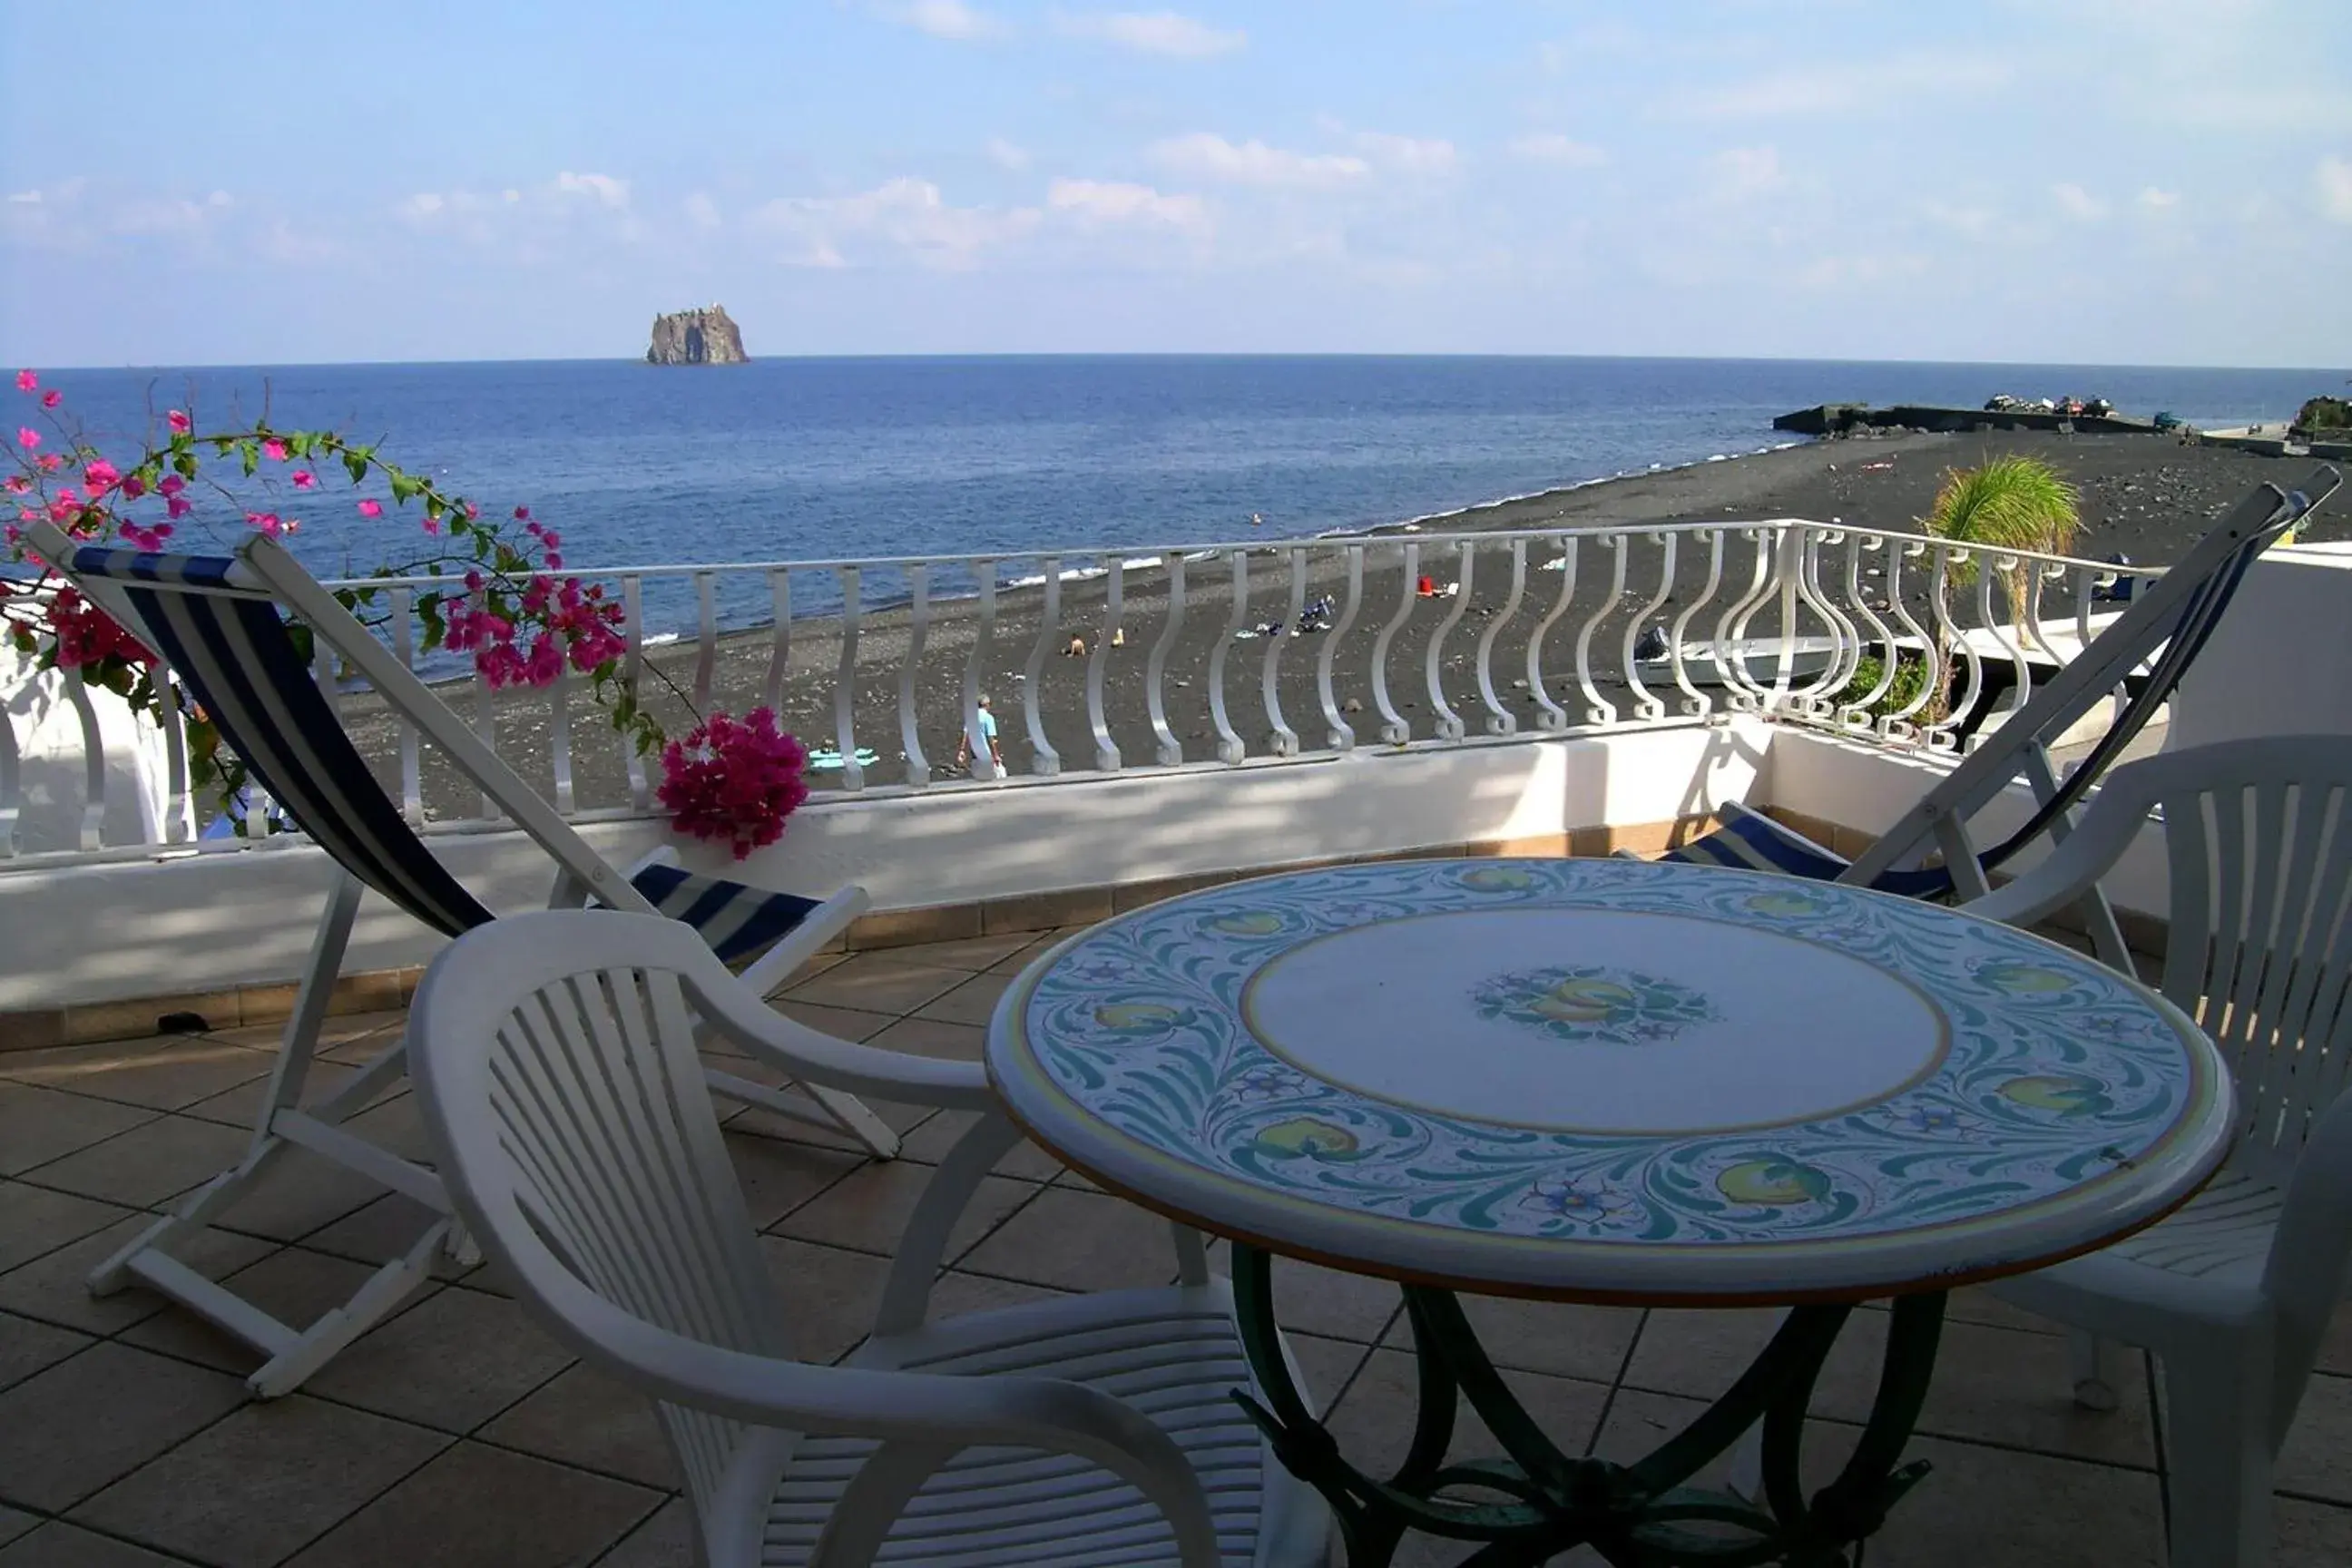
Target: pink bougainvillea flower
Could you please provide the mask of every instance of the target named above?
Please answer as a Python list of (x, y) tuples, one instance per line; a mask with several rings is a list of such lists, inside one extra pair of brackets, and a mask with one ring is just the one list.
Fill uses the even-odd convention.
[(35, 391), (39, 386), (37, 373), (30, 369), (20, 369), (16, 375), (16, 382), (18, 390), (28, 393)]
[(373, 499), (363, 499), (357, 503), (357, 509), (361, 516), (372, 519), (381, 518), (383, 510), (381, 502)]
[(167, 414), (167, 422), (173, 434), (177, 435), (186, 435), (192, 432), (192, 422), (190, 417), (184, 410), (173, 409)]
[(706, 840), (727, 842), (737, 859), (782, 837), (786, 819), (806, 798), (808, 792), (803, 777), (807, 754), (796, 739), (777, 730), (772, 710), (762, 707), (739, 721), (717, 711), (681, 741), (670, 742), (662, 757), (665, 776), (656, 795), (679, 832)]
[(41, 445), (42, 437), (38, 432), (27, 426), (20, 426), (16, 434), (17, 444), (23, 448), (29, 451), (37, 448)]
[(146, 493), (147, 488), (146, 482), (140, 475), (133, 473), (121, 480), (120, 489), (125, 497), (133, 500), (139, 499)]
[(273, 438), (263, 440), (262, 450), (265, 456), (271, 460), (282, 462), (288, 460), (288, 453), (285, 444), (280, 440)]
[(438, 535), (441, 531), (442, 525), (439, 519), (428, 516), (422, 521), (423, 531), (429, 535)]
[(295, 470), (290, 477), (293, 488), (299, 490), (308, 490), (315, 488), (316, 480), (314, 474), (308, 470)]
[(519, 506), (514, 509), (513, 516), (516, 520), (528, 522), (530, 519), (531, 515), (528, 506)]
[(120, 526), (121, 536), (136, 550), (146, 552), (159, 552), (166, 547), (166, 542), (174, 531), (169, 522), (150, 527), (125, 521)]
[(160, 493), (168, 498), (178, 496), (185, 487), (185, 479), (177, 473), (167, 473), (159, 481), (157, 488)]
[(169, 517), (175, 520), (184, 517), (193, 510), (193, 503), (187, 500), (184, 495), (173, 494), (167, 497), (167, 510)]
[(462, 504), (465, 515), (468, 521), (478, 520), (479, 515), (478, 509), (474, 503), (468, 501)]
[(89, 463), (83, 469), (83, 478), (93, 498), (102, 494), (121, 482), (120, 471), (110, 463), (101, 458)]
[(5, 488), (10, 494), (25, 494), (30, 488), (30, 480), (22, 474), (9, 476), (4, 480), (0, 480), (0, 488)]
[(45, 473), (54, 473), (63, 466), (63, 458), (57, 454), (43, 454), (37, 459), (37, 467)]
[(41, 400), (43, 408), (55, 409), (62, 403), (62, 394), (53, 388), (44, 394)]

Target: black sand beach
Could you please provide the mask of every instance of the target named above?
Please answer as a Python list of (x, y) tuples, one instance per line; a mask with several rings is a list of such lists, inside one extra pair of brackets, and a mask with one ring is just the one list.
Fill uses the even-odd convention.
[[(1369, 664), (1375, 637), (1398, 609), (1403, 584), (1400, 545), (1420, 534), (1801, 518), (1886, 531), (1914, 531), (1948, 470), (2010, 452), (2045, 458), (2081, 489), (2084, 527), (2074, 554), (2160, 565), (2177, 558), (2256, 483), (2299, 484), (2315, 464), (2190, 445), (2168, 437), (2010, 433), (1835, 439), (1548, 493), (1382, 531), (1367, 557), (1363, 605), (1333, 653), (1334, 689), (1360, 746), (1380, 744)], [(1212, 657), (1224, 646), (1228, 715), (1253, 756), (1269, 754), (1271, 725), (1260, 688), (1268, 647), (1277, 647), (1276, 701), (1305, 751), (1326, 744), (1315, 667), (1334, 634), (1229, 640), (1230, 569), (1217, 559), (1189, 563), (1185, 618), (1166, 657), (1169, 720), (1188, 763), (1218, 755), (1208, 697)], [(1421, 601), (1389, 650), (1389, 689), (1417, 740), (1436, 732), (1423, 672), (1428, 640), (1461, 605), (1440, 656), (1446, 698), (1475, 735), (1486, 728), (1475, 680), (1475, 649), (1508, 595), (1507, 563), (1482, 552), (1470, 592), (1457, 601)], [(1124, 766), (1153, 765), (1157, 745), (1146, 712), (1147, 667), (1166, 624), (1166, 574), (1155, 566), (1124, 574), (1123, 643), (1108, 650), (1103, 706)], [(1037, 682), (1044, 728), (1066, 773), (1097, 766), (1085, 696), (1090, 661), (1059, 652), (1073, 635), (1093, 647), (1105, 630), (1105, 582), (1090, 577), (1062, 584), (1058, 626)], [(910, 619), (902, 607), (864, 616), (856, 651), (856, 742), (878, 754), (865, 774), (868, 787), (903, 783), (907, 773), (898, 706)], [(954, 780), (961, 683), (980, 620), (971, 602), (935, 604), (914, 679), (919, 740), (935, 782)], [(997, 623), (981, 669), (1013, 773), (1031, 773), (1036, 755), (1023, 709), (1023, 673), (1042, 627), (1042, 589), (1002, 590)], [(833, 745), (841, 623), (828, 618), (794, 622), (779, 721), (814, 747)], [(1580, 724), (1588, 707), (1574, 673), (1577, 634), (1608, 592), (1611, 552), (1586, 542), (1572, 603), (1545, 637), (1542, 669), (1552, 698)], [(1645, 535), (1629, 550), (1626, 595), (1591, 642), (1594, 682), (1615, 710), (1630, 713), (1620, 654), (1627, 617), (1660, 589), (1662, 552)], [(587, 809), (627, 801), (621, 749), (603, 713), (576, 690), (569, 705), (578, 805)], [(1525, 684), (1527, 638), (1558, 598), (1559, 574), (1530, 570), (1524, 602), (1496, 636), (1493, 668), (1499, 698), (1530, 729), (1538, 709)], [(738, 713), (761, 703), (773, 637), (766, 628), (721, 637), (713, 661), (715, 705)], [(499, 700), (499, 747), (541, 791), (552, 790), (544, 693)], [(1286, 621), (1291, 598), (1287, 562), (1264, 552), (1251, 557), (1248, 624)], [(1690, 628), (1702, 637), (1750, 577), (1754, 546), (1727, 540), (1724, 584)], [(396, 777), (393, 726), (370, 699), (348, 712), (363, 749)], [(434, 816), (472, 816), (477, 802), (427, 753), (425, 796)], [(1699, 595), (1707, 575), (1706, 548), (1684, 538), (1664, 617)], [(1308, 595), (1344, 597), (1344, 552), (1329, 541), (1311, 552)], [(691, 689), (699, 649), (687, 643), (661, 648), (652, 660), (680, 688)], [(692, 722), (687, 707), (648, 677), (647, 700), (675, 733)], [(1459, 575), (1454, 552), (1424, 546), (1421, 570), (1444, 584)], [(2350, 534), (2337, 508), (2304, 532), (2325, 541)], [(449, 693), (469, 715), (472, 695), (462, 686)], [(1531, 549), (1530, 568), (1553, 552)], [(1750, 631), (1776, 629), (1768, 614)]]

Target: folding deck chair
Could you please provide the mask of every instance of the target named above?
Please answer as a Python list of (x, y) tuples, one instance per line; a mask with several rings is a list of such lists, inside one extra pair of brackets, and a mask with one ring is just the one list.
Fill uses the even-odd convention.
[[(2175, 690), (2220, 621), (2246, 571), (2262, 552), (2325, 500), (2339, 481), (2335, 469), (2322, 466), (2293, 495), (2262, 484), (2151, 587), (2134, 595), (2128, 608), (1940, 781), (1862, 857), (1852, 862), (1758, 811), (1730, 803), (1717, 829), (1665, 853), (1667, 860), (1766, 870), (1864, 886), (1909, 897), (1974, 899), (1990, 891), (1989, 874), (2045, 834), (2061, 840), (2071, 830), (2074, 809)], [(2048, 754), (2056, 739), (2120, 688), (2129, 693), (2118, 716), (2084, 760), (2061, 780)], [(1977, 849), (1968, 824), (2021, 774), (2035, 796), (2036, 807), (2023, 825), (1988, 850)], [(2094, 887), (2082, 910), (2102, 960), (2130, 972), (2128, 952), (2105, 895)]]
[[(666, 849), (623, 871), (606, 861), (278, 543), (256, 535), (231, 558), (149, 554), (76, 543), (45, 523), (34, 526), (34, 545), (89, 598), (147, 639), (197, 700), (262, 786), (339, 868), (245, 1157), (103, 1263), (89, 1278), (93, 1293), (107, 1295), (136, 1279), (261, 1350), (267, 1359), (247, 1382), (263, 1397), (288, 1393), (425, 1281), (436, 1247), (470, 1258), (470, 1247), (446, 1216), (369, 1279), (350, 1300), (299, 1331), (186, 1266), (173, 1248), (223, 1216), (290, 1150), (303, 1148), (448, 1216), (451, 1205), (437, 1175), (341, 1125), (405, 1073), (405, 1042), (381, 1052), (346, 1084), (304, 1106), (302, 1091), (362, 892), (371, 888), (431, 929), (452, 938), (494, 918), (438, 861), (375, 780), (338, 720), (331, 681), (312, 678), (280, 609), (310, 628), (320, 658), (340, 657), (464, 771), (559, 867), (550, 907), (596, 905), (676, 919), (694, 929), (722, 961), (755, 958), (741, 978), (763, 996), (867, 906), (863, 889), (849, 887), (822, 902), (686, 871)], [(885, 1159), (898, 1152), (898, 1138), (863, 1102), (837, 1089), (772, 1089), (711, 1067), (705, 1074), (714, 1094), (846, 1132)]]

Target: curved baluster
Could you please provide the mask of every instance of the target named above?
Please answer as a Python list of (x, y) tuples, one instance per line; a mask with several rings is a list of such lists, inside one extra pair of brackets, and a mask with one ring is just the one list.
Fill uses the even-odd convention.
[(1219, 736), (1218, 752), (1220, 759), (1230, 764), (1241, 763), (1246, 753), (1245, 744), (1230, 721), (1225, 697), (1224, 668), (1228, 654), (1237, 634), (1247, 626), (1248, 586), (1245, 549), (1230, 551), (1232, 605), (1229, 620), (1212, 654), (1209, 673), (1209, 695), (1213, 725)]
[(1024, 718), (1034, 752), (1032, 772), (1040, 776), (1053, 776), (1060, 773), (1060, 758), (1047, 739), (1044, 727), (1040, 692), (1045, 658), (1059, 632), (1061, 564), (1059, 556), (1047, 556), (1041, 561), (1044, 576), (1042, 616), (1039, 636), (1025, 664), (1023, 700)]
[(1962, 693), (1948, 702), (1941, 719), (1926, 726), (1926, 740), (1932, 748), (1946, 750), (1954, 748), (1958, 716), (1971, 710), (1983, 688), (1981, 662), (1975, 651), (1966, 641), (1949, 610), (1949, 590), (1952, 567), (1971, 563), (1971, 552), (1939, 544), (1935, 551), (1935, 580), (1931, 599), (1931, 609), (1940, 641), (1953, 649), (1953, 658), (1967, 668), (1967, 684)]
[(173, 844), (192, 842), (195, 832), (192, 764), (187, 741), (180, 685), (164, 667), (152, 668), (150, 677), (155, 683), (162, 717), (159, 722), (165, 749), (166, 796), (161, 842)]
[(1380, 734), (1385, 742), (1401, 745), (1410, 742), (1411, 727), (1393, 705), (1389, 690), (1387, 678), (1388, 653), (1394, 638), (1411, 619), (1416, 603), (1420, 544), (1416, 542), (1407, 542), (1402, 548), (1402, 594), (1398, 610), (1377, 636), (1370, 658), (1375, 706), (1382, 720)]
[(983, 558), (971, 563), (978, 592), (978, 627), (964, 668), (961, 694), (961, 720), (965, 748), (971, 759), (971, 773), (975, 778), (992, 779), (1000, 776), (978, 720), (981, 674), (990, 665), (997, 611), (997, 584), (994, 560)]
[(899, 722), (906, 762), (906, 783), (914, 789), (926, 788), (930, 782), (930, 768), (921, 746), (917, 721), (916, 676), (928, 635), (929, 622), (929, 564), (919, 563), (905, 567), (910, 595), (908, 644), (902, 661), (898, 687)]
[(567, 662), (557, 668), (556, 678), (545, 690), (550, 709), (549, 742), (553, 789), (553, 804), (558, 813), (568, 817), (575, 811), (575, 793), (569, 716), (569, 695), (574, 677)]
[(1354, 748), (1355, 733), (1341, 713), (1333, 687), (1334, 660), (1339, 643), (1353, 625), (1359, 610), (1363, 586), (1364, 545), (1352, 544), (1346, 546), (1347, 577), (1344, 603), (1338, 619), (1325, 634), (1317, 664), (1318, 695), (1327, 727), (1327, 745), (1332, 750), (1345, 752)]
[(1860, 658), (1861, 646), (1858, 629), (1821, 583), (1820, 558), (1822, 551), (1847, 542), (1843, 530), (1798, 530), (1801, 544), (1797, 597), (1822, 621), (1831, 639), (1830, 658), (1818, 679), (1791, 693), (1790, 702), (1796, 710), (1814, 720), (1830, 720), (1834, 718), (1833, 696), (1846, 685)]
[[(84, 746), (85, 777), (85, 802), (78, 831), (78, 847), (87, 852), (102, 847), (107, 788), (106, 757), (100, 722), (79, 668), (65, 669), (61, 685), (62, 693), (78, 718)], [(261, 797), (257, 784), (255, 797)]]
[(1927, 547), (1919, 542), (1905, 542), (1888, 551), (1887, 570), (1889, 607), (1904, 628), (1909, 644), (1924, 649), (1925, 675), (1918, 691), (1898, 710), (1882, 716), (1876, 724), (1880, 735), (1892, 742), (1924, 741), (1913, 719), (1922, 714), (1945, 681), (1946, 662), (1935, 638), (1919, 624), (1906, 603), (1902, 584), (1903, 562), (1924, 558)]
[(1685, 717), (1706, 718), (1713, 711), (1714, 699), (1698, 689), (1689, 676), (1685, 652), (1685, 628), (1714, 598), (1721, 584), (1724, 561), (1724, 531), (1720, 529), (1705, 529), (1694, 536), (1709, 543), (1708, 574), (1700, 594), (1676, 616), (1669, 631), (1669, 658), (1673, 679), (1683, 696), (1681, 709)]
[[(1890, 691), (1898, 674), (1899, 654), (1892, 630), (1869, 605), (1862, 582), (1861, 564), (1864, 552), (1885, 551), (1887, 543), (1883, 536), (1867, 536), (1857, 532), (1852, 539), (1847, 557), (1844, 589), (1848, 602), (1874, 630), (1880, 648), (1881, 672), (1876, 683), (1858, 699), (1847, 694), (1847, 700), (1837, 705), (1836, 721), (1842, 728), (1867, 731), (1874, 725), (1869, 710)], [(1858, 674), (1862, 646), (1858, 641), (1854, 670)]]
[(1736, 712), (1759, 711), (1769, 702), (1769, 690), (1751, 677), (1742, 644), (1754, 612), (1769, 597), (1775, 541), (1770, 528), (1755, 527), (1740, 530), (1741, 535), (1756, 543), (1756, 558), (1750, 584), (1717, 619), (1713, 647), (1720, 679), (1727, 692), (1727, 703)]
[(708, 571), (694, 574), (698, 604), (698, 650), (693, 683), (694, 699), (697, 709), (706, 714), (710, 711), (718, 651), (718, 626), (715, 609), (715, 575)]
[(0, 703), (0, 859), (14, 858), (19, 849), (19, 824), (22, 804), (21, 753), (13, 721), (5, 703)]
[(762, 700), (765, 705), (782, 716), (784, 686), (788, 677), (791, 643), (791, 594), (789, 568), (778, 567), (769, 572), (772, 622), (772, 642), (770, 657), (762, 682)]
[[(641, 579), (633, 574), (622, 577), (625, 651), (620, 679), (624, 692), (632, 700), (640, 700), (645, 634)], [(630, 736), (615, 729), (613, 736), (622, 756), (633, 808), (641, 813), (651, 810), (652, 788), (644, 759)]]
[[(404, 715), (394, 716), (399, 745), (400, 794), (403, 814), (412, 825), (422, 826), (425, 820), (421, 799), (421, 752), (419, 732)], [(393, 653), (404, 668), (414, 670), (413, 595), (410, 588), (394, 586), (388, 594)]]
[[(2025, 637), (2054, 669), (2063, 669), (2071, 660), (2061, 656), (2048, 637), (2042, 620), (2042, 608), (2046, 584), (2063, 581), (2069, 573), (2063, 562), (2034, 562), (2028, 570), (2026, 579), (2030, 585), (2022, 630)], [(2021, 705), (2026, 700), (2021, 696), (2019, 700)]]
[[(494, 757), (498, 752), (496, 695), (478, 667), (471, 679), (475, 697), (474, 715), (477, 736)], [(503, 816), (502, 807), (485, 789), (479, 795), (478, 818), (494, 822)], [(257, 784), (250, 792), (247, 812), (248, 824), (255, 819), (256, 805), (263, 802), (262, 793)], [(486, 595), (475, 595), (475, 609), (482, 608)], [(270, 812), (264, 810), (259, 814), (263, 822), (268, 823)]]
[(1493, 680), (1492, 650), (1502, 629), (1515, 616), (1524, 598), (1527, 577), (1527, 539), (1516, 537), (1510, 541), (1510, 584), (1504, 605), (1489, 620), (1479, 639), (1475, 657), (1477, 681), (1482, 701), (1488, 711), (1487, 732), (1500, 737), (1517, 732), (1517, 716), (1507, 709), (1500, 700)]
[(1108, 731), (1104, 700), (1104, 684), (1107, 662), (1115, 637), (1119, 634), (1123, 603), (1124, 561), (1117, 557), (1106, 558), (1106, 595), (1104, 620), (1089, 658), (1087, 678), (1087, 701), (1090, 727), (1095, 744), (1097, 769), (1114, 773), (1121, 767), (1121, 755)]
[(1622, 666), (1627, 685), (1633, 696), (1633, 718), (1646, 721), (1664, 718), (1666, 710), (1664, 701), (1654, 695), (1640, 677), (1634, 648), (1642, 627), (1669, 599), (1674, 583), (1678, 535), (1672, 531), (1660, 531), (1650, 536), (1663, 547), (1663, 562), (1659, 584), (1655, 593), (1633, 615), (1624, 630), (1622, 644)]
[[(2011, 712), (2021, 707), (2032, 693), (2032, 674), (2023, 652), (2021, 637), (2005, 630), (1992, 608), (1992, 588), (1996, 574), (2002, 577), (2004, 607), (2021, 618), (2024, 607), (2014, 601), (2014, 584), (2023, 563), (2015, 556), (2002, 556), (1987, 560), (1979, 566), (1977, 595), (1979, 621), (1997, 647), (2008, 656), (2012, 668)], [(1973, 741), (1980, 741), (1987, 732), (1981, 724)]]
[(1549, 697), (1541, 667), (1542, 647), (1549, 630), (1568, 611), (1578, 584), (1578, 537), (1571, 534), (1553, 537), (1561, 552), (1559, 560), (1562, 585), (1554, 604), (1531, 631), (1526, 655), (1527, 678), (1530, 691), (1538, 707), (1537, 727), (1546, 733), (1558, 733), (1568, 728), (1568, 713)]
[(1585, 720), (1588, 724), (1610, 724), (1618, 719), (1617, 711), (1597, 687), (1591, 663), (1591, 645), (1599, 626), (1623, 596), (1627, 573), (1626, 536), (1621, 531), (1601, 536), (1612, 555), (1610, 586), (1601, 603), (1580, 625), (1575, 647), (1578, 682), (1586, 700)]
[(1279, 661), (1284, 646), (1298, 635), (1297, 629), (1304, 616), (1307, 581), (1306, 551), (1302, 546), (1290, 549), (1291, 591), (1286, 618), (1281, 630), (1270, 637), (1262, 665), (1262, 696), (1269, 724), (1269, 748), (1274, 755), (1286, 757), (1298, 754), (1300, 738), (1284, 720), (1277, 688)]
[(1435, 736), (1442, 741), (1459, 742), (1464, 738), (1467, 726), (1448, 702), (1442, 687), (1441, 655), (1445, 639), (1464, 617), (1471, 598), (1475, 542), (1465, 539), (1459, 545), (1458, 578), (1451, 602), (1452, 607), (1433, 634), (1427, 646), (1424, 662), (1425, 680), (1435, 720)]
[(858, 760), (855, 721), (856, 650), (862, 622), (861, 570), (854, 565), (839, 568), (843, 605), (840, 643), (837, 656), (835, 697), (835, 745), (842, 761), (840, 771), (841, 789), (856, 792), (864, 787), (863, 769)]
[(1146, 676), (1147, 707), (1157, 746), (1157, 762), (1163, 766), (1177, 766), (1182, 763), (1182, 747), (1168, 719), (1165, 698), (1165, 668), (1168, 657), (1177, 645), (1186, 609), (1185, 580), (1186, 562), (1181, 552), (1166, 553), (1161, 560), (1168, 577), (1168, 601), (1164, 626), (1149, 656)]

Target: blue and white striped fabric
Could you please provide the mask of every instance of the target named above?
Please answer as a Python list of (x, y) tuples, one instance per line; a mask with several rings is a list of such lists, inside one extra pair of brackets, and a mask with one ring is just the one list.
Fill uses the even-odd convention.
[(694, 928), (720, 960), (731, 962), (761, 952), (795, 929), (818, 904), (815, 900), (778, 893), (717, 878), (693, 874), (673, 866), (656, 865), (642, 868), (631, 879), (634, 887), (661, 913)]
[[(1816, 880), (1833, 881), (1849, 868), (1850, 863), (1762, 814), (1732, 803), (1723, 807), (1724, 825), (1700, 838), (1665, 852), (1660, 858), (1670, 861), (1776, 872)], [(1888, 871), (1874, 884), (1878, 889), (1913, 898), (1937, 898), (1952, 891), (1953, 879), (1944, 868), (1930, 868)]]
[[(233, 584), (230, 558), (170, 556), (89, 547), (78, 551), (71, 567), (77, 576), (111, 580), (131, 601), (156, 649), (187, 686), (226, 741), (297, 825), (344, 868), (425, 924), (452, 938), (493, 918), (433, 856), (372, 774), (322, 695), (273, 599)], [(659, 911), (695, 929), (722, 960), (732, 961), (757, 953), (796, 928), (817, 905), (815, 901), (660, 865), (640, 869), (631, 882)]]
[(426, 849), (370, 773), (317, 686), (273, 600), (231, 587), (232, 559), (160, 555), (90, 547), (78, 551), (71, 568), (77, 576), (114, 580), (136, 611), (157, 651), (185, 683), (223, 738), (297, 824), (344, 868), (430, 928), (453, 937), (493, 918)]

